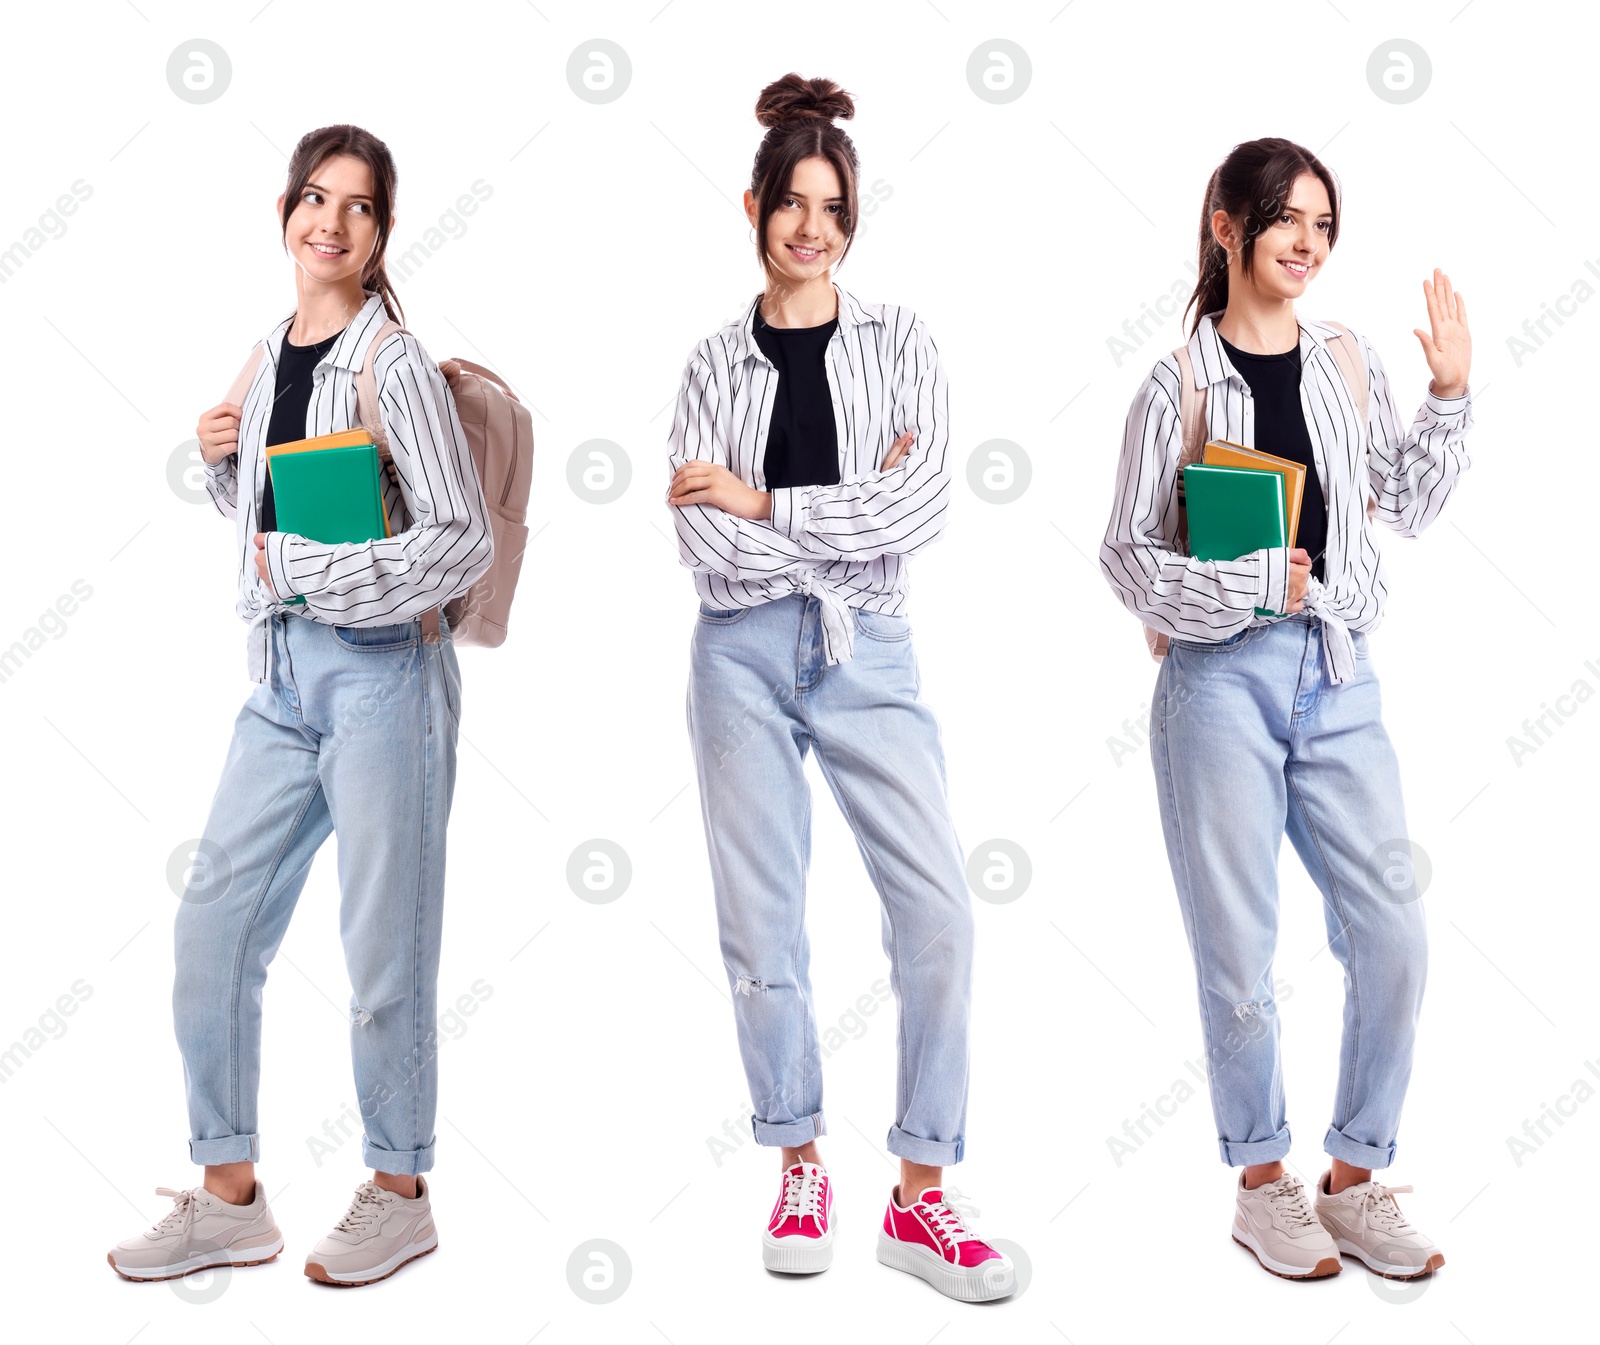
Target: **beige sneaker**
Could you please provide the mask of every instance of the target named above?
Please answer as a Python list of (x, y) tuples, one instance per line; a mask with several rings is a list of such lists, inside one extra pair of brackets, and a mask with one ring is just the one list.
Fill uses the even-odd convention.
[(1324, 1172), (1319, 1180), (1315, 1202), (1315, 1214), (1334, 1239), (1340, 1252), (1355, 1256), (1376, 1273), (1390, 1279), (1409, 1279), (1428, 1274), (1442, 1266), (1446, 1261), (1435, 1244), (1405, 1219), (1393, 1195), (1413, 1191), (1410, 1185), (1388, 1186), (1372, 1181), (1357, 1183), (1336, 1194), (1329, 1194), (1330, 1172)]
[(214, 1267), (254, 1265), (273, 1259), (282, 1250), (283, 1241), (258, 1180), (251, 1204), (234, 1206), (200, 1186), (185, 1191), (158, 1186), (156, 1193), (173, 1198), (175, 1207), (147, 1231), (117, 1244), (106, 1257), (115, 1272), (127, 1279), (142, 1281), (171, 1279)]
[(1308, 1204), (1303, 1185), (1292, 1172), (1252, 1190), (1244, 1188), (1244, 1173), (1240, 1173), (1232, 1238), (1253, 1253), (1261, 1265), (1276, 1276), (1292, 1279), (1318, 1278), (1339, 1273), (1342, 1267), (1334, 1241)]
[(404, 1264), (435, 1249), (438, 1243), (425, 1178), (417, 1177), (418, 1197), (409, 1200), (368, 1180), (359, 1185), (350, 1206), (330, 1234), (319, 1241), (308, 1255), (304, 1274), (321, 1282), (344, 1286), (364, 1285), (390, 1276)]

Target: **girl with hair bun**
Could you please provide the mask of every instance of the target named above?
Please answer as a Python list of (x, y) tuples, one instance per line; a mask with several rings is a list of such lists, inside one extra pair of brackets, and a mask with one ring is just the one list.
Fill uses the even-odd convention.
[[(1411, 538), (1434, 520), (1468, 467), (1470, 339), (1464, 300), (1439, 269), (1422, 287), (1431, 330), (1414, 329), (1433, 380), (1410, 429), (1401, 428), (1384, 366), (1370, 343), (1336, 323), (1297, 317), (1296, 304), (1327, 262), (1341, 226), (1338, 182), (1313, 153), (1282, 138), (1238, 144), (1210, 178), (1202, 205), (1192, 337), (1157, 364), (1135, 397), (1125, 429), (1114, 504), (1099, 560), (1122, 603), (1144, 622), (1161, 664), (1152, 701), (1150, 742), (1165, 842), (1196, 969), (1212, 1104), (1222, 1161), (1240, 1168), (1232, 1236), (1274, 1274), (1300, 1280), (1338, 1273), (1345, 1253), (1390, 1279), (1425, 1276), (1444, 1263), (1438, 1248), (1401, 1213), (1392, 1188), (1372, 1179), (1393, 1161), (1426, 973), (1427, 951), (1420, 879), (1413, 872), (1395, 753), (1381, 719), (1379, 684), (1366, 641), (1381, 618), (1387, 585), (1372, 523)], [(1323, 1147), (1331, 1161), (1311, 1193), (1283, 1163), (1290, 1150), (1272, 969), (1277, 937), (1277, 860), (1285, 831), (1323, 897), (1329, 949), (1345, 970), (1346, 998), (1338, 1085)], [(1297, 539), (1230, 559), (1199, 559), (1188, 553), (1179, 472), (1211, 440), (1226, 440), (1304, 467)]]
[[(107, 1259), (125, 1279), (154, 1280), (272, 1260), (284, 1245), (254, 1167), (263, 1154), (257, 1125), (264, 985), (317, 851), (337, 831), (341, 936), (352, 989), (348, 1024), (364, 1164), (373, 1170), (331, 1232), (308, 1250), (304, 1273), (346, 1287), (380, 1280), (438, 1245), (425, 1173), (434, 1165), (437, 1091), (436, 986), (440, 958), (447, 822), (452, 805), (461, 677), (443, 606), (489, 568), (493, 546), (482, 490), (448, 382), (419, 342), (405, 329), (383, 262), (394, 219), (396, 167), (385, 143), (355, 125), (332, 125), (307, 133), (296, 146), (275, 212), (294, 271), (296, 307), (264, 337), (228, 399), (202, 414), (197, 430), (211, 499), (235, 524), (240, 616), (249, 621), (248, 666), (255, 686), (236, 719), (220, 782), (176, 912), (173, 1010), (188, 1102), (190, 1160), (204, 1168), (203, 1184), (187, 1190), (157, 1189), (175, 1204), (152, 1229), (117, 1244)], [(397, 472), (382, 488), (393, 535), (335, 547), (278, 528), (266, 447), (359, 427), (357, 377), (367, 367)]]
[(771, 1270), (803, 1274), (825, 1270), (832, 1260), (833, 1188), (816, 1143), (825, 1132), (820, 1053), (804, 919), (811, 800), (803, 765), (811, 750), (855, 837), (879, 897), (899, 1023), (896, 1108), (886, 1147), (900, 1159), (901, 1182), (888, 1196), (877, 1257), (964, 1301), (1000, 1298), (1015, 1290), (1014, 1268), (944, 1199), (942, 1170), (964, 1156), (973, 921), (962, 852), (949, 814), (938, 722), (921, 699), (907, 611), (908, 558), (940, 535), (950, 488), (947, 379), (926, 325), (907, 308), (861, 302), (832, 279), (851, 246), (858, 216), (857, 153), (837, 121), (853, 117), (854, 100), (834, 82), (789, 74), (761, 91), (755, 114), (765, 130), (743, 200), (766, 283), (737, 319), (699, 343), (689, 357), (670, 435), (671, 505), (683, 564), (693, 571), (700, 606), (691, 643), (687, 702), (720, 934), (758, 1143), (781, 1149), (781, 1187), (763, 1234), (763, 1263)]

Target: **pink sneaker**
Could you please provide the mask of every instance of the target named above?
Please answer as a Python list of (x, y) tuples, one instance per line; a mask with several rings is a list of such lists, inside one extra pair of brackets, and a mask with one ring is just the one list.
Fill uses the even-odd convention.
[(770, 1270), (789, 1273), (808, 1274), (826, 1270), (832, 1262), (832, 1195), (831, 1180), (825, 1170), (816, 1164), (800, 1161), (783, 1172), (780, 1193), (763, 1235), (763, 1265)]
[(893, 1191), (879, 1236), (877, 1258), (881, 1263), (921, 1277), (949, 1297), (965, 1301), (987, 1301), (1002, 1298), (1016, 1291), (1015, 1269), (1009, 1259), (980, 1239), (963, 1216), (945, 1203), (942, 1189), (930, 1186), (907, 1208), (898, 1204)]

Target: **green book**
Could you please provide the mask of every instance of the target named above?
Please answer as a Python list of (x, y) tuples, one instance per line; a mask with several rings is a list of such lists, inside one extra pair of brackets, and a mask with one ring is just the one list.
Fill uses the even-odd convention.
[[(1190, 554), (1201, 560), (1233, 560), (1264, 547), (1280, 547), (1288, 545), (1283, 474), (1273, 471), (1195, 464), (1184, 467), (1184, 487)], [(1257, 606), (1256, 614), (1282, 615)]]
[[(383, 505), (378, 453), (367, 430), (353, 430), (269, 446), (266, 450), (274, 497), (278, 529), (324, 543), (363, 542), (392, 535)], [(304, 598), (296, 595), (288, 603), (304, 603)]]

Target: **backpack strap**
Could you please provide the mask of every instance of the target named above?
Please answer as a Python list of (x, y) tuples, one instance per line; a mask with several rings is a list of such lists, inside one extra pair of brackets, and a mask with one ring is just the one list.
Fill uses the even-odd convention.
[(1206, 415), (1207, 389), (1197, 386), (1188, 350), (1186, 345), (1178, 347), (1174, 352), (1180, 375), (1179, 411), (1182, 441), (1179, 466), (1201, 459), (1207, 434)]
[(1179, 411), (1181, 442), (1176, 489), (1178, 505), (1178, 538), (1181, 545), (1187, 550), (1187, 521), (1182, 469), (1187, 465), (1202, 460), (1207, 434), (1207, 389), (1197, 384), (1186, 344), (1173, 351), (1180, 375)]
[(381, 325), (371, 339), (362, 356), (362, 363), (356, 370), (357, 414), (362, 425), (371, 435), (380, 457), (386, 463), (393, 462), (379, 406), (375, 369), (375, 351), (393, 333), (406, 330), (391, 319)]
[[(240, 407), (242, 420), (242, 401), (247, 395), (263, 357), (263, 345), (258, 342), (239, 373), (224, 396), (222, 402)], [(225, 454), (218, 462), (225, 461), (229, 454)], [(237, 442), (232, 452), (236, 455), (238, 446)]]
[[(1367, 371), (1359, 349), (1359, 344), (1353, 334), (1339, 323), (1325, 320), (1325, 324), (1335, 330), (1337, 335), (1326, 343), (1338, 366), (1357, 409), (1362, 435), (1367, 433), (1370, 393)], [(1375, 517), (1377, 509), (1377, 497), (1368, 494), (1366, 512), (1369, 520)]]
[[(358, 420), (371, 435), (380, 459), (391, 476), (398, 479), (386, 433), (382, 423), (375, 373), (375, 354), (381, 343), (394, 333), (406, 330), (391, 319), (381, 325), (370, 340), (362, 356), (362, 362), (355, 372)], [(421, 614), (421, 630), (424, 643), (438, 643), (441, 638), (438, 607), (434, 605)]]
[[(1187, 552), (1187, 520), (1182, 469), (1190, 463), (1201, 460), (1207, 436), (1206, 406), (1207, 402), (1207, 389), (1197, 384), (1187, 346), (1183, 345), (1173, 352), (1179, 373), (1179, 413), (1181, 441), (1176, 484), (1177, 514), (1177, 537), (1179, 546)], [(1166, 634), (1146, 625), (1144, 629), (1147, 647), (1153, 659), (1160, 661), (1168, 651), (1168, 638)]]
[(1370, 393), (1366, 368), (1361, 358), (1358, 344), (1353, 334), (1339, 323), (1327, 321), (1326, 325), (1334, 328), (1338, 335), (1326, 344), (1340, 369), (1360, 415), (1363, 431), (1367, 423)]
[(247, 395), (264, 356), (264, 346), (259, 341), (253, 349), (243, 368), (233, 382), (223, 400), (226, 403), (240, 406), (242, 411), (242, 399)]

